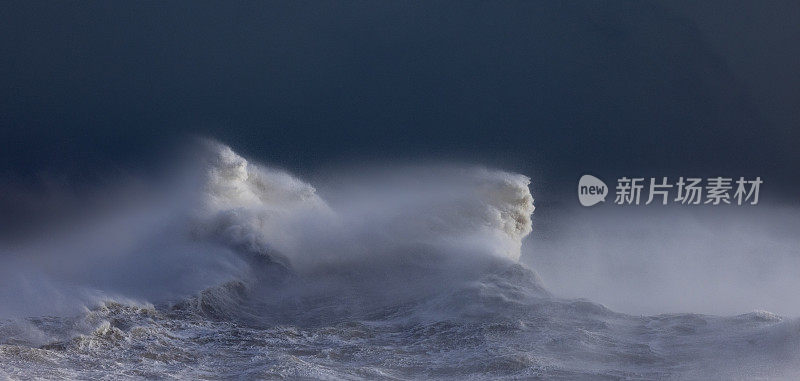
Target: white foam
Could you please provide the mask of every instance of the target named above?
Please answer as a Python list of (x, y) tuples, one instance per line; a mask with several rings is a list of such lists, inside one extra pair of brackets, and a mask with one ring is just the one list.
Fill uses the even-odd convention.
[[(206, 173), (201, 204), (195, 216), (194, 232), (200, 238), (220, 241), (237, 249), (288, 260), (294, 267), (304, 263), (335, 260), (337, 255), (350, 259), (359, 255), (379, 256), (391, 252), (396, 256), (396, 243), (443, 246), (474, 252), (479, 251), (515, 260), (519, 258), (522, 239), (531, 232), (531, 215), (534, 209), (532, 196), (528, 188), (529, 178), (517, 174), (478, 168), (454, 169), (443, 175), (426, 176), (427, 183), (419, 184), (419, 176), (424, 169), (405, 170), (405, 175), (395, 172), (391, 184), (377, 180), (373, 183), (366, 182), (334, 211), (317, 193), (313, 186), (283, 171), (249, 162), (226, 146), (215, 142), (207, 142)], [(362, 240), (369, 236), (366, 252)]]

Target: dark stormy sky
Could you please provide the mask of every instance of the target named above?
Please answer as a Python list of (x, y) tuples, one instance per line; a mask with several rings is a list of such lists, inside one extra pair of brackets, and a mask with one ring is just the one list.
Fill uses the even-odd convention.
[(541, 199), (574, 192), (575, 180), (585, 172), (613, 178), (624, 176), (762, 176), (773, 194), (795, 200), (800, 154), (794, 149), (800, 137), (800, 5), (792, 1), (662, 1), (397, 1), (124, 2), (6, 1), (0, 14), (0, 176), (7, 187), (36, 187), (47, 178), (71, 184), (90, 183), (106, 174), (151, 166), (160, 155), (188, 135), (210, 136), (227, 143), (248, 156), (304, 173), (338, 162), (446, 159), (490, 164), (532, 175)]

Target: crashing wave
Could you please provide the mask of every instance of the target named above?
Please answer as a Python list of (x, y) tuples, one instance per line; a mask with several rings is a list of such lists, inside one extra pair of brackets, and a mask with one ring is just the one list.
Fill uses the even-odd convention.
[(229, 147), (209, 140), (205, 145), (205, 169), (204, 182), (199, 207), (195, 214), (194, 234), (199, 238), (219, 241), (237, 250), (266, 256), (275, 261), (286, 262), (281, 253), (287, 252), (292, 240), (300, 239), (292, 225), (301, 222), (297, 220), (300, 216), (330, 216), (330, 211), (327, 206), (318, 196), (312, 186), (280, 170), (260, 166), (250, 162), (233, 152)]
[[(797, 378), (800, 322), (761, 311), (727, 318), (693, 314), (634, 316), (617, 313), (590, 301), (557, 299), (545, 291), (534, 271), (517, 262), (522, 241), (531, 231), (531, 214), (534, 209), (527, 176), (485, 169), (443, 167), (396, 168), (383, 176), (365, 175), (346, 190), (327, 189), (321, 191), (281, 170), (251, 163), (220, 143), (206, 142), (202, 159), (202, 185), (180, 194), (188, 203), (160, 203), (148, 219), (133, 218), (105, 229), (122, 237), (105, 236), (99, 249), (66, 251), (31, 259), (63, 258), (76, 259), (73, 272), (65, 271), (66, 261), (58, 261), (67, 281), (79, 279), (101, 291), (76, 300), (94, 300), (94, 307), (78, 312), (0, 321), (0, 378), (113, 379), (163, 378), (166, 374), (181, 378), (444, 379), (468, 378), (667, 379)], [(53, 279), (54, 294), (43, 293), (41, 284), (30, 293), (51, 304), (69, 292)], [(183, 277), (192, 272), (205, 283), (189, 292), (166, 296), (176, 286), (187, 286)], [(4, 263), (7, 274), (20, 273), (23, 279), (27, 268), (10, 261)], [(162, 299), (151, 299), (126, 292), (148, 290)], [(179, 208), (177, 212), (163, 210), (163, 204)], [(0, 289), (19, 298), (14, 288)], [(36, 298), (22, 297), (25, 303), (35, 304)], [(6, 279), (2, 286), (19, 284)], [(170, 215), (163, 226), (155, 223)], [(185, 235), (187, 223), (193, 235)]]
[[(368, 256), (382, 255), (382, 251), (402, 252), (395, 244), (399, 242), (407, 248), (414, 245), (445, 247), (469, 251), (482, 250), (515, 260), (519, 258), (522, 239), (531, 232), (531, 215), (534, 210), (533, 199), (528, 187), (530, 179), (522, 175), (484, 169), (459, 170), (442, 177), (428, 177), (433, 182), (422, 185), (409, 178), (404, 181), (391, 183), (394, 189), (382, 199), (379, 193), (361, 200), (352, 200), (347, 209), (334, 211), (317, 193), (315, 188), (283, 171), (249, 162), (226, 146), (216, 142), (205, 142), (205, 172), (201, 204), (195, 215), (194, 233), (196, 237), (221, 242), (238, 251), (259, 254), (286, 265), (351, 258), (361, 250)], [(389, 199), (402, 192), (403, 201), (394, 204)], [(368, 246), (359, 241), (365, 236), (371, 236)], [(382, 234), (387, 238), (381, 241), (374, 239)]]

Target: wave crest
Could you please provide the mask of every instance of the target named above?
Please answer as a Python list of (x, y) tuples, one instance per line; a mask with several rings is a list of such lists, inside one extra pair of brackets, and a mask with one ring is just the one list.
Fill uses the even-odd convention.
[(251, 163), (226, 146), (216, 142), (206, 142), (205, 171), (200, 205), (195, 215), (193, 232), (197, 238), (220, 242), (238, 251), (265, 256), (271, 260), (293, 267), (367, 257), (371, 259), (410, 252), (425, 247), (439, 255), (453, 255), (457, 252), (486, 253), (515, 260), (519, 258), (522, 239), (531, 232), (531, 215), (534, 211), (533, 198), (528, 187), (531, 179), (522, 175), (477, 168), (463, 169), (393, 169), (392, 176), (378, 177), (360, 184), (355, 192), (339, 198), (339, 203), (332, 207), (321, 198), (314, 187), (284, 171)]

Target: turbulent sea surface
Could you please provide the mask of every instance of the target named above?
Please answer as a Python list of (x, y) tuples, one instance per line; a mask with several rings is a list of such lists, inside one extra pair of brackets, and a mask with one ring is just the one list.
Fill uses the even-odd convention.
[(526, 176), (479, 168), (406, 168), (386, 173), (367, 173), (349, 178), (324, 201), (312, 186), (284, 172), (250, 163), (220, 143), (206, 142), (196, 165), (165, 200), (145, 202), (106, 218), (98, 225), (76, 227), (73, 232), (16, 250), (3, 258), (0, 322), (0, 378), (104, 379), (149, 378), (474, 379), (515, 378), (582, 379), (707, 379), (794, 378), (800, 375), (800, 322), (762, 311), (727, 318), (693, 314), (634, 316), (617, 313), (591, 301), (559, 299), (548, 292), (532, 269), (518, 263), (521, 242), (531, 231), (532, 198)]

